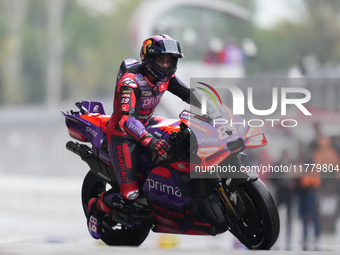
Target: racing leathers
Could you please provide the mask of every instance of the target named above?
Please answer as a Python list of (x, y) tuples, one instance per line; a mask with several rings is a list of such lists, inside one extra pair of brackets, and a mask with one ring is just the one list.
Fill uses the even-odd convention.
[(166, 157), (167, 144), (166, 141), (156, 138), (146, 130), (146, 126), (157, 124), (163, 118), (153, 116), (153, 112), (160, 101), (163, 94), (167, 90), (179, 97), (184, 101), (189, 103), (190, 99), (190, 90), (175, 74), (166, 82), (159, 81), (155, 84), (150, 81), (145, 73), (143, 65), (133, 59), (128, 59), (123, 61), (118, 73), (114, 99), (114, 111), (109, 121), (107, 128), (107, 134), (109, 147), (109, 151), (114, 170), (120, 189), (120, 194), (114, 193), (112, 189), (107, 192), (103, 192), (99, 198), (93, 199), (89, 202), (88, 209), (88, 228), (91, 235), (95, 238), (101, 238), (101, 223), (105, 213), (109, 213), (116, 208), (129, 201), (137, 199), (139, 192), (137, 181), (138, 158), (143, 149), (143, 146), (148, 147), (159, 154), (159, 156)]
[(158, 81), (156, 85), (150, 81), (146, 75), (142, 64), (133, 59), (126, 59), (122, 64), (118, 74), (114, 100), (114, 112), (111, 117), (107, 128), (107, 132), (111, 159), (114, 164), (114, 169), (120, 188), (121, 194), (127, 199), (132, 200), (138, 198), (137, 175), (137, 162), (141, 144), (154, 150), (161, 156), (165, 156), (166, 146), (162, 140), (157, 139), (147, 132), (146, 127), (151, 124), (155, 124), (161, 118), (153, 117), (153, 113), (156, 107), (159, 103), (163, 94), (167, 90), (179, 97), (184, 101), (189, 102), (190, 94), (190, 89), (174, 74), (169, 81), (165, 82)]

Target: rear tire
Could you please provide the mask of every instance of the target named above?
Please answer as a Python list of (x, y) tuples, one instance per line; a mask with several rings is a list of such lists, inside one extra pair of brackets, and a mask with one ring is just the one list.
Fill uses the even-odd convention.
[[(236, 191), (240, 202), (241, 199), (243, 205), (235, 205), (235, 209), (240, 218), (235, 227), (231, 227), (230, 232), (234, 234), (239, 240), (242, 243), (248, 248), (254, 250), (259, 249), (264, 250), (268, 250), (276, 243), (280, 230), (280, 220), (276, 205), (270, 193), (264, 183), (259, 178), (257, 180), (245, 183), (232, 192)], [(227, 191), (228, 195), (230, 195), (231, 191)]]
[[(138, 227), (132, 230), (127, 228), (116, 222), (112, 221), (105, 221), (110, 230), (102, 234), (101, 240), (106, 244), (112, 246), (138, 246), (142, 244), (149, 234), (150, 228), (146, 226)], [(82, 204), (84, 211), (86, 217), (88, 217), (87, 212), (87, 207), (88, 203), (91, 198), (97, 198), (102, 192), (112, 188), (119, 192), (119, 188), (117, 184), (109, 183), (93, 173), (92, 171), (89, 171), (86, 176), (83, 182), (82, 189)]]

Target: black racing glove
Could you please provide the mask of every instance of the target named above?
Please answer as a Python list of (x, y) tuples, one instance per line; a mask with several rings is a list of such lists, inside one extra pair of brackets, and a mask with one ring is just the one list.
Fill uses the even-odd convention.
[(162, 139), (155, 138), (154, 136), (150, 134), (145, 134), (141, 140), (142, 145), (149, 148), (160, 156), (165, 159), (167, 156), (167, 152), (169, 148), (169, 145), (166, 140)]

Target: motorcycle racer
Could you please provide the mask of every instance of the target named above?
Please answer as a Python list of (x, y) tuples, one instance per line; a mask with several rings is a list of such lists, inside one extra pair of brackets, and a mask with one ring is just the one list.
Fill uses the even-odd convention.
[(124, 203), (138, 199), (139, 191), (137, 184), (137, 165), (138, 157), (145, 146), (166, 159), (168, 146), (167, 141), (155, 137), (147, 131), (146, 126), (156, 124), (164, 118), (153, 116), (153, 112), (159, 103), (165, 91), (169, 91), (189, 104), (190, 90), (187, 85), (182, 82), (176, 74), (178, 58), (184, 58), (179, 42), (164, 34), (161, 34), (145, 39), (140, 51), (141, 63), (133, 59), (127, 59), (122, 62), (117, 77), (113, 106), (114, 110), (107, 127), (107, 133), (109, 148), (109, 152), (115, 173), (120, 189), (120, 193), (115, 193), (111, 190), (102, 193), (99, 198), (94, 198), (89, 201), (88, 208), (88, 228), (92, 237), (99, 239), (103, 230), (101, 224), (104, 215), (111, 212), (116, 208), (122, 207)]

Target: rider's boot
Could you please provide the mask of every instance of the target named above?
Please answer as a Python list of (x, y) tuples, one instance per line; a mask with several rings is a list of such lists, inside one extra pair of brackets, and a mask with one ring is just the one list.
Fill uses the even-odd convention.
[(94, 198), (93, 198), (89, 201), (88, 206), (88, 213), (87, 222), (88, 230), (91, 236), (96, 239), (100, 239), (101, 237), (102, 232), (103, 232), (101, 227), (103, 218), (104, 218), (105, 212), (102, 212), (98, 207), (98, 199)]
[(111, 190), (106, 192), (102, 192), (99, 198), (93, 198), (89, 201), (88, 206), (88, 219), (87, 224), (89, 232), (92, 237), (96, 239), (100, 239), (102, 234), (105, 232), (105, 228), (102, 226), (102, 222), (106, 213), (112, 213), (115, 209), (119, 208), (120, 209), (131, 203), (130, 201), (126, 199), (119, 193), (115, 193)]

